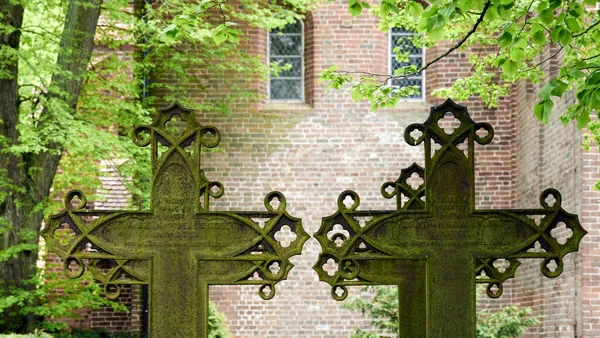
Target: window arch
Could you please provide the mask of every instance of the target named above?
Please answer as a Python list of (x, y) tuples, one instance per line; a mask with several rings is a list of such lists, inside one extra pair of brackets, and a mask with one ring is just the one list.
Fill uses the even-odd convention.
[(276, 76), (271, 75), (269, 79), (269, 99), (272, 101), (304, 101), (304, 27), (301, 20), (297, 19), (295, 22), (287, 25), (283, 28), (269, 32), (268, 63), (277, 62), (282, 65), (291, 64), (290, 70), (283, 70)]
[[(415, 32), (401, 27), (393, 27), (390, 32), (390, 70), (392, 74), (395, 70), (412, 64), (419, 68), (423, 67), (425, 59), (425, 49), (426, 48), (414, 45), (413, 39), (416, 34)], [(398, 87), (415, 86), (419, 86), (419, 93), (407, 98), (409, 99), (420, 100), (424, 99), (425, 79), (423, 72), (406, 78), (397, 79), (393, 79), (391, 84)], [(395, 57), (394, 48), (399, 47), (401, 52), (408, 52), (408, 62), (398, 62)]]

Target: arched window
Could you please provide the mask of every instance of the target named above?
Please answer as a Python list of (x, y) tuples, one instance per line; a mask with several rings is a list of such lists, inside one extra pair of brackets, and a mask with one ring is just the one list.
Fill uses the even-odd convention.
[(303, 54), (304, 50), (303, 45), (303, 22), (297, 19), (294, 23), (286, 25), (283, 29), (278, 30), (274, 30), (269, 33), (269, 63), (277, 62), (281, 65), (290, 64), (292, 68), (280, 72), (277, 76), (270, 76), (269, 85), (269, 99), (272, 101), (304, 101), (303, 70)]
[[(411, 64), (420, 68), (423, 66), (425, 58), (425, 50), (422, 46), (414, 46), (413, 39), (416, 33), (401, 27), (393, 27), (390, 33), (390, 69), (392, 74), (397, 69), (407, 66)], [(422, 100), (424, 96), (424, 73), (419, 73), (410, 77), (392, 80), (392, 85), (400, 87), (413, 86), (418, 86), (420, 93), (409, 97), (411, 99)], [(398, 62), (395, 58), (394, 48), (399, 47), (401, 52), (408, 52), (409, 57), (407, 62)]]

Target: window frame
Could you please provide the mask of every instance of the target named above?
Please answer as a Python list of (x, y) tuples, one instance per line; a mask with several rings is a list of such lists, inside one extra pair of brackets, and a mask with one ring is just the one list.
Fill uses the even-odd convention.
[[(296, 20), (300, 23), (301, 31), (300, 35), (301, 39), (301, 43), (300, 66), (301, 70), (300, 79), (301, 89), (300, 91), (302, 96), (298, 99), (275, 99), (271, 98), (271, 83), (272, 77), (270, 73), (267, 83), (267, 88), (268, 102), (279, 103), (305, 103), (305, 71), (304, 67), (305, 61), (305, 28), (303, 20), (297, 18)], [(271, 60), (271, 54), (270, 52), (271, 48), (270, 39), (271, 35), (271, 31), (267, 31), (267, 65), (270, 66)], [(281, 33), (284, 35), (299, 35), (296, 33)], [(288, 56), (279, 56), (282, 57), (290, 57)], [(274, 78), (276, 79), (280, 77)]]
[[(393, 74), (393, 63), (395, 55), (392, 48), (393, 36), (397, 35), (398, 36), (413, 36), (417, 34), (416, 32), (412, 32), (410, 35), (406, 33), (393, 33), (391, 28), (388, 34), (388, 68), (389, 74)], [(404, 98), (401, 100), (408, 102), (424, 102), (426, 95), (425, 91), (426, 89), (426, 70), (421, 72), (421, 90), (420, 97), (416, 98)], [(426, 49), (424, 45), (421, 49), (421, 56), (422, 60), (421, 67), (425, 64), (426, 58)]]

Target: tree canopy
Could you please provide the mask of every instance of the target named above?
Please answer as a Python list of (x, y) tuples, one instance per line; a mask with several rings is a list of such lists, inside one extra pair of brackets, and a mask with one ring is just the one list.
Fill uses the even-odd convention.
[[(92, 197), (99, 186), (102, 167), (109, 163), (118, 168), (130, 190), (134, 194), (133, 207), (144, 208), (149, 165), (147, 151), (134, 146), (128, 135), (132, 126), (148, 123), (158, 97), (164, 102), (175, 99), (192, 108), (227, 113), (232, 102), (258, 99), (257, 93), (242, 82), (257, 77), (266, 78), (269, 68), (260, 56), (252, 56), (238, 45), (245, 35), (236, 25), (269, 29), (283, 26), (315, 4), (315, 0), (287, 0), (274, 3), (243, 0), (232, 4), (227, 1), (143, 0), (99, 0), (0, 0), (0, 154), (0, 298), (5, 300), (0, 306), (0, 330), (22, 332), (32, 329), (45, 314), (28, 310), (42, 304), (50, 304), (38, 290), (39, 274), (35, 266), (38, 255), (38, 235), (44, 213), (50, 213), (62, 206), (55, 200), (69, 188), (82, 187)], [(219, 84), (226, 94), (197, 103), (186, 95), (186, 84), (194, 83), (203, 87), (206, 74), (231, 73)]]
[[(473, 69), (469, 76), (455, 80), (451, 87), (437, 89), (433, 94), (442, 97), (450, 97), (456, 100), (464, 100), (471, 96), (478, 96), (490, 107), (496, 107), (499, 98), (508, 95), (512, 84), (521, 80), (544, 84), (538, 94), (539, 100), (535, 106), (534, 113), (542, 122), (547, 123), (555, 102), (569, 91), (574, 91), (576, 99), (560, 117), (566, 125), (574, 119), (580, 129), (589, 124), (591, 115), (600, 109), (600, 19), (596, 0), (437, 0), (425, 5), (426, 1), (400, 0), (383, 0), (378, 4), (372, 5), (362, 0), (349, 0), (349, 12), (355, 16), (367, 11), (380, 18), (379, 28), (386, 32), (392, 27), (402, 27), (417, 32), (414, 44), (430, 47), (442, 41), (449, 41), (453, 46), (420, 67), (411, 65), (397, 69), (393, 74), (377, 74), (340, 70), (335, 66), (322, 73), (322, 80), (328, 82), (329, 88), (340, 88), (347, 83), (351, 84), (352, 97), (357, 101), (367, 99), (373, 103), (373, 108), (394, 106), (401, 98), (410, 96), (417, 88), (393, 88), (387, 80), (404, 78), (421, 72), (458, 49), (470, 49), (475, 52), (468, 56)], [(554, 60), (558, 66), (552, 77), (544, 73), (543, 67)], [(588, 126), (597, 140), (600, 135), (600, 127), (595, 121)], [(396, 49), (396, 59), (400, 62), (408, 61), (408, 55)], [(476, 53), (484, 49), (486, 53)]]

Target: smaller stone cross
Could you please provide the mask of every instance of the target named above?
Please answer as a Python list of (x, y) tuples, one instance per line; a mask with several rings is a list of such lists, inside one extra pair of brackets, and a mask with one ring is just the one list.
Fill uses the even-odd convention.
[[(221, 141), (217, 128), (199, 125), (193, 112), (174, 103), (170, 107), (160, 110), (152, 125), (134, 128), (134, 143), (143, 147), (151, 144), (152, 179), (151, 206), (150, 211), (111, 211), (85, 210), (86, 197), (80, 190), (73, 190), (65, 196), (65, 210), (50, 217), (41, 234), (45, 239), (49, 250), (58, 254), (64, 261), (64, 271), (69, 278), (78, 278), (87, 268), (95, 279), (103, 283), (106, 296), (113, 299), (119, 296), (121, 285), (149, 284), (150, 337), (208, 337), (208, 285), (260, 285), (259, 294), (263, 299), (271, 299), (275, 293), (275, 284), (286, 278), (293, 265), (288, 258), (300, 254), (303, 244), (309, 237), (303, 229), (300, 220), (286, 213), (286, 200), (280, 192), (270, 192), (263, 201), (267, 211), (214, 212), (209, 210), (210, 198), (222, 197), (224, 189), (221, 183), (208, 181), (201, 167), (201, 146), (214, 147)], [(167, 125), (177, 117), (186, 128), (179, 132), (170, 130)]]
[[(556, 189), (548, 189), (541, 194), (542, 209), (501, 210), (475, 210), (474, 142), (487, 145), (493, 139), (493, 129), (488, 123), (475, 123), (467, 113), (467, 109), (449, 100), (432, 110), (424, 124), (411, 124), (405, 132), (405, 139), (411, 146), (425, 142), (425, 169), (415, 164), (402, 171), (398, 181), (385, 183), (382, 187), (383, 197), (397, 199), (397, 211), (358, 211), (359, 197), (354, 191), (345, 191), (338, 197), (338, 211), (331, 216), (324, 218), (320, 229), (315, 235), (323, 248), (315, 267), (320, 279), (332, 285), (332, 296), (340, 301), (347, 296), (347, 286), (354, 285), (399, 284), (400, 304), (400, 338), (474, 338), (476, 330), (476, 283), (487, 283), (487, 295), (494, 298), (502, 295), (502, 283), (513, 276), (521, 258), (542, 258), (541, 271), (546, 277), (555, 278), (563, 272), (563, 256), (578, 250), (580, 241), (586, 232), (581, 226), (576, 215), (570, 214), (561, 208), (561, 195)], [(446, 131), (441, 121), (447, 114), (453, 116), (458, 126), (453, 130)], [(422, 182), (417, 188), (408, 181), (412, 177), (420, 178)], [(328, 263), (338, 266), (331, 274), (326, 270)]]

